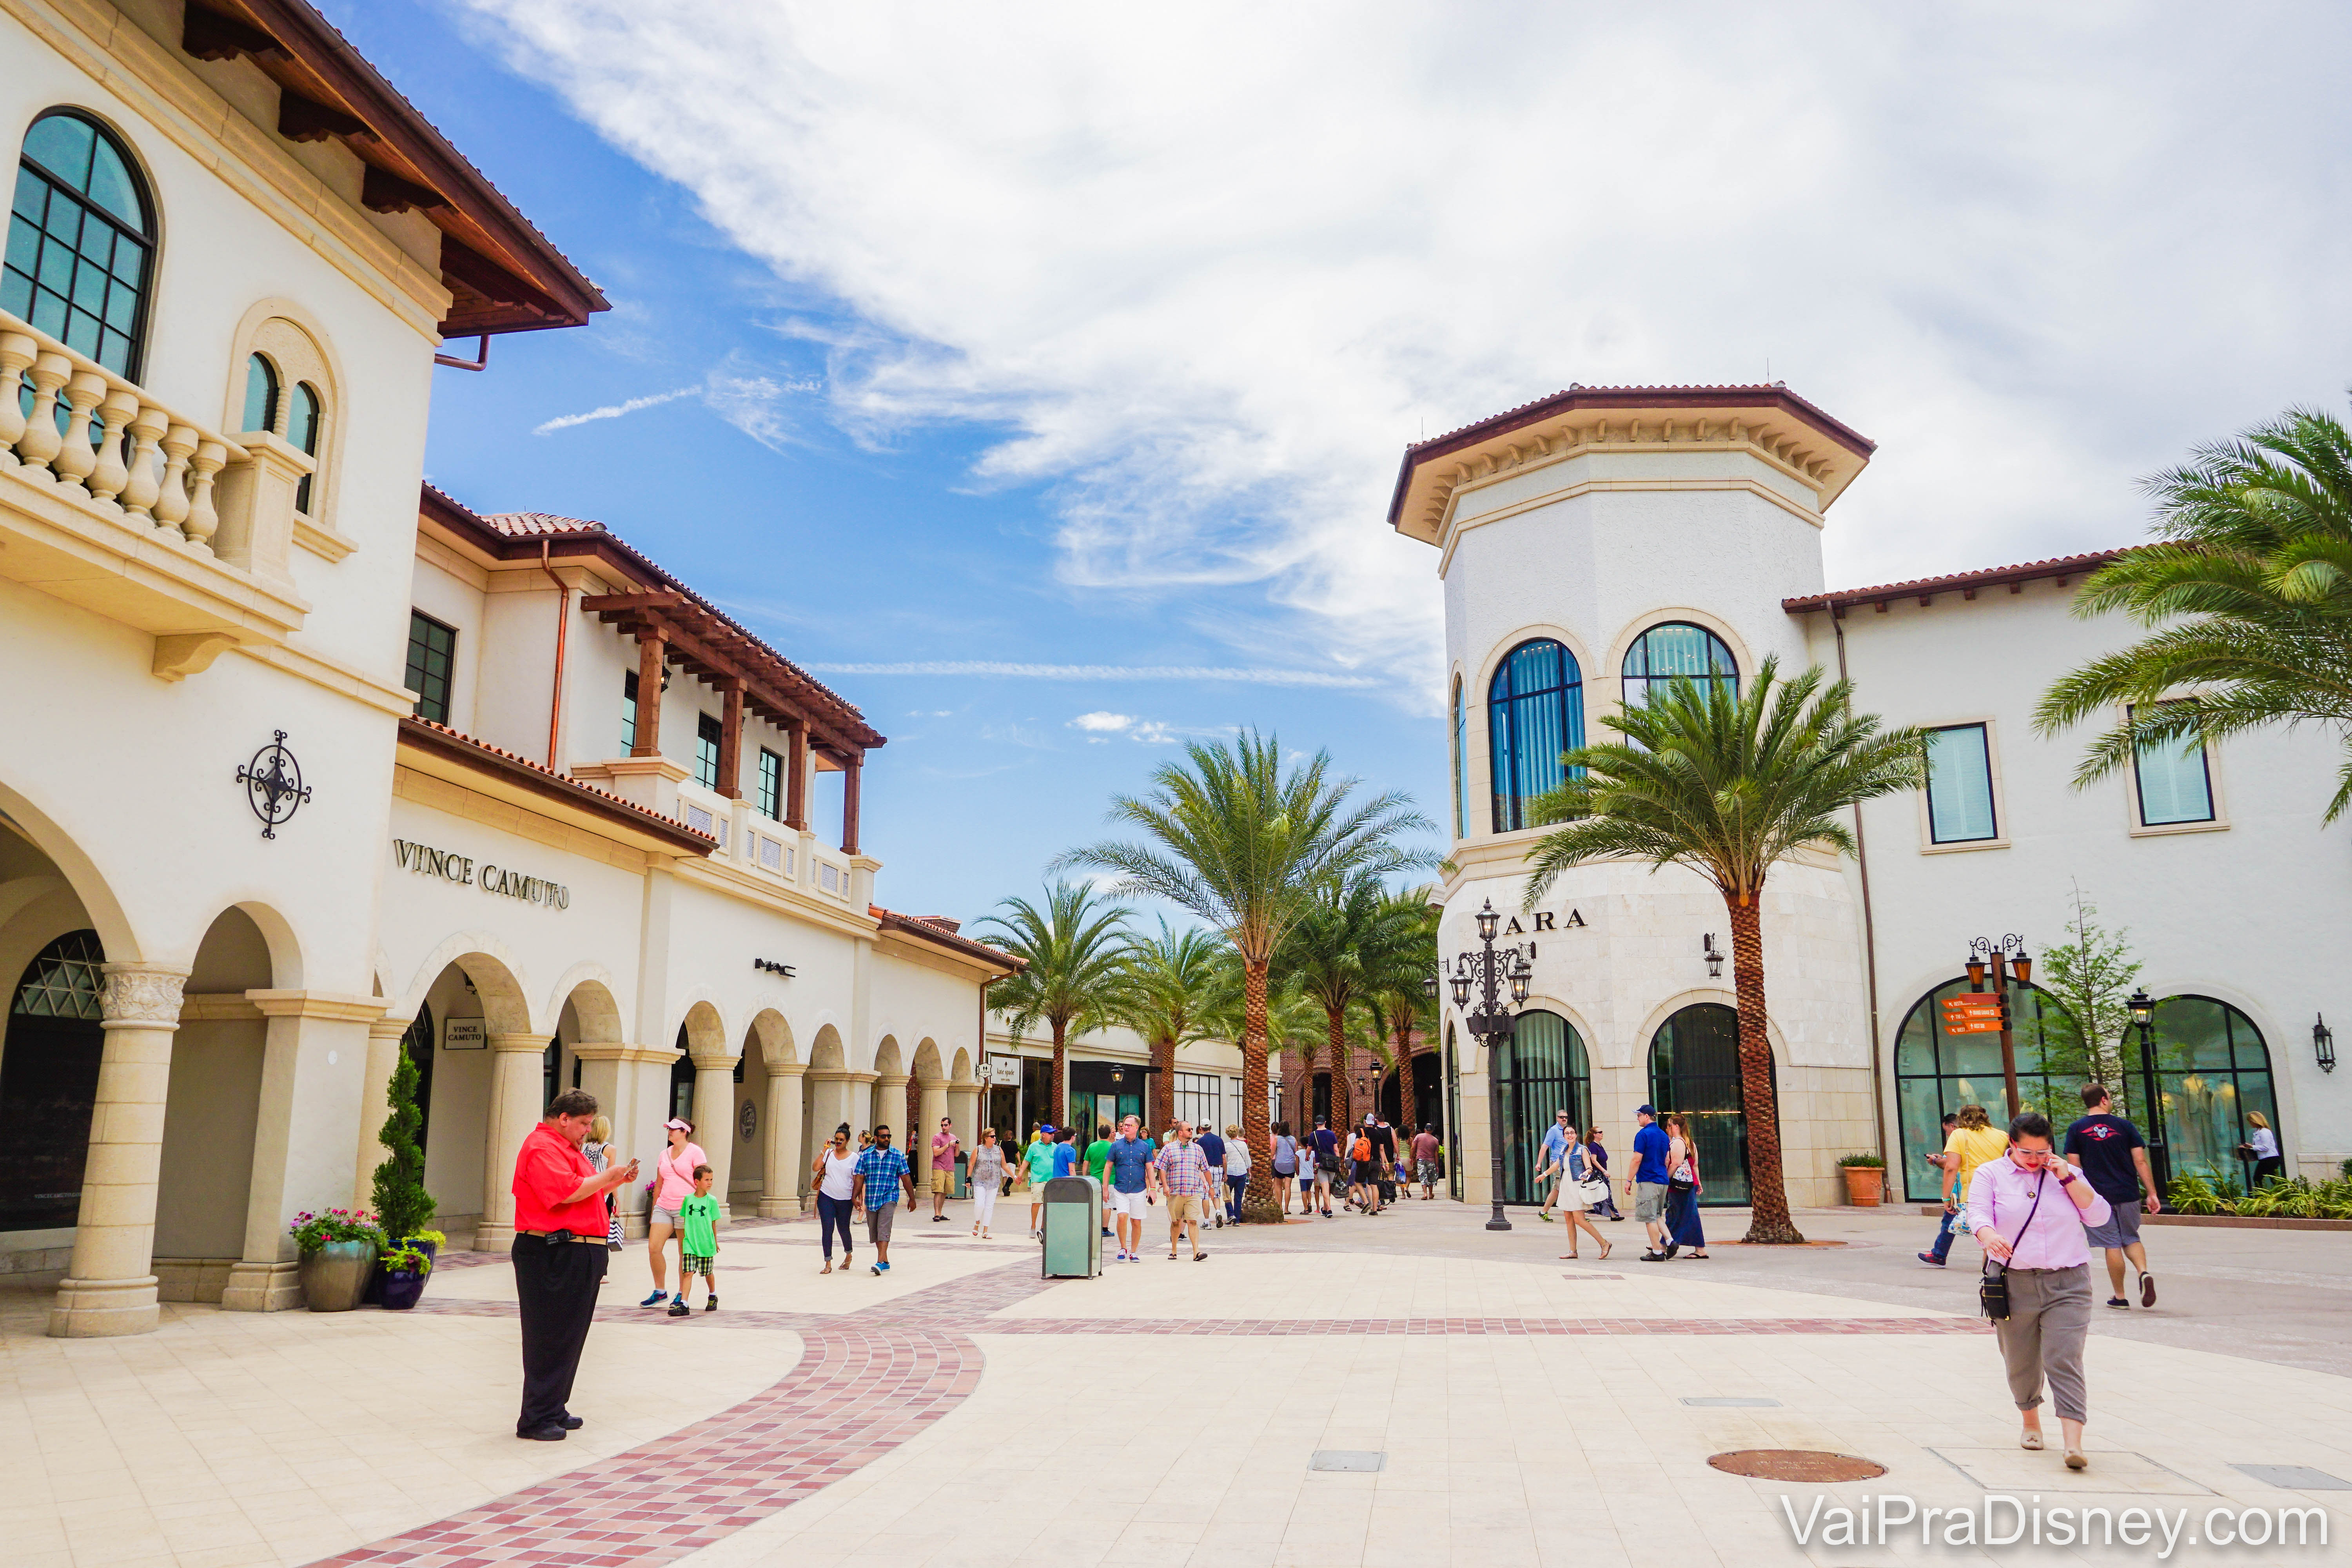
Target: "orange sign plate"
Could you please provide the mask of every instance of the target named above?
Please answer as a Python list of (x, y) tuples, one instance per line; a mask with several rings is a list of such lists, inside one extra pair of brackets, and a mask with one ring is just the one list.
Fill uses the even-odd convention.
[(1997, 994), (1973, 993), (1942, 999), (1940, 1003), (1945, 1034), (1956, 1036), (1980, 1033), (1998, 1033), (2000, 1028), (2000, 998)]

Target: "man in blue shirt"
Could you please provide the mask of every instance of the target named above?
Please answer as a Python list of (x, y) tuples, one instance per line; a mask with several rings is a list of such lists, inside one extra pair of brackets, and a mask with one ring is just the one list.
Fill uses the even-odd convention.
[(1548, 1129), (1541, 1142), (1541, 1156), (1538, 1167), (1539, 1179), (1544, 1172), (1553, 1173), (1553, 1182), (1538, 1212), (1539, 1220), (1549, 1223), (1553, 1221), (1552, 1206), (1558, 1200), (1566, 1179), (1565, 1163), (1569, 1142), (1570, 1114), (1566, 1109), (1556, 1110), (1554, 1125)]
[[(1213, 1194), (1223, 1187), (1225, 1153), (1224, 1142), (1205, 1121), (1193, 1141), (1201, 1149), (1215, 1183)], [(1221, 1203), (1211, 1203), (1203, 1223), (1220, 1229), (1224, 1223), (1223, 1207)]]
[(1643, 1256), (1643, 1261), (1666, 1261), (1677, 1249), (1661, 1239), (1668, 1187), (1667, 1160), (1670, 1151), (1670, 1137), (1655, 1122), (1654, 1107), (1646, 1103), (1635, 1108), (1639, 1129), (1633, 1142), (1633, 1169), (1624, 1189), (1634, 1201), (1634, 1217), (1644, 1223), (1651, 1246)]
[(1066, 1125), (1055, 1133), (1056, 1141), (1053, 1155), (1053, 1174), (1056, 1178), (1071, 1175), (1076, 1169), (1077, 1152), (1073, 1142), (1074, 1131)]
[(1108, 1157), (1108, 1187), (1107, 1200), (1115, 1216), (1118, 1261), (1140, 1261), (1139, 1249), (1145, 1210), (1149, 1204), (1148, 1172), (1158, 1148), (1139, 1133), (1139, 1119), (1132, 1114), (1122, 1121), (1119, 1138), (1112, 1142)]
[(917, 1205), (915, 1185), (909, 1166), (901, 1152), (891, 1146), (892, 1131), (885, 1124), (873, 1129), (874, 1142), (861, 1153), (853, 1171), (852, 1206), (864, 1205), (877, 1259), (869, 1272), (878, 1276), (890, 1268), (887, 1252), (898, 1194), (903, 1186), (905, 1205), (910, 1213)]

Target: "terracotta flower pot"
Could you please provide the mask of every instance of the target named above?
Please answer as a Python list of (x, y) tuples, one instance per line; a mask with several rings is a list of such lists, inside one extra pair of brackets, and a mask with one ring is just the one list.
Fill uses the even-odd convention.
[(346, 1311), (358, 1308), (375, 1268), (378, 1248), (372, 1241), (331, 1242), (301, 1257), (299, 1275), (308, 1306), (314, 1311)]
[(1882, 1205), (1885, 1172), (1883, 1167), (1868, 1166), (1843, 1166), (1843, 1170), (1845, 1179), (1849, 1205), (1859, 1207), (1874, 1207)]

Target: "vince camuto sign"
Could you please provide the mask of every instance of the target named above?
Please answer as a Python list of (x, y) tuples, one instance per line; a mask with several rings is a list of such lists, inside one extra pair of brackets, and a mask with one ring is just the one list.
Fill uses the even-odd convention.
[(463, 886), (478, 886), (483, 891), (558, 910), (569, 908), (569, 890), (565, 886), (484, 862), (478, 868), (475, 859), (453, 852), (396, 838), (392, 842), (396, 864), (422, 876), (436, 877)]

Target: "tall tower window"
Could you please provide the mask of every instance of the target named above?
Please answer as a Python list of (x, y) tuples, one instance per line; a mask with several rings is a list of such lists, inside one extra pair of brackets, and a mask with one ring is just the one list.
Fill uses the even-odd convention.
[(1531, 806), (1537, 796), (1559, 787), (1567, 776), (1559, 758), (1584, 743), (1580, 668), (1572, 653), (1555, 639), (1534, 639), (1516, 647), (1496, 669), (1489, 689), (1490, 765), (1493, 831), (1505, 832), (1533, 825)]

